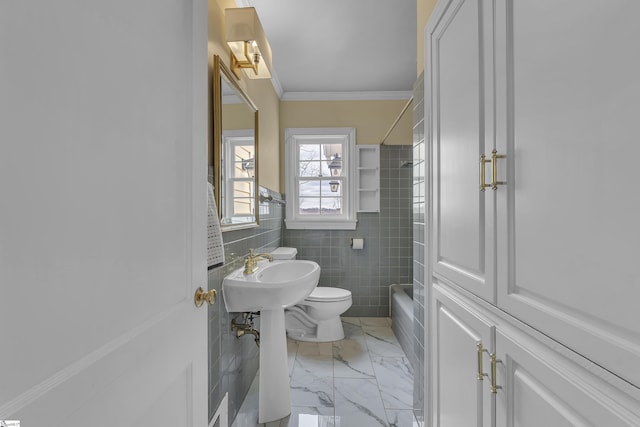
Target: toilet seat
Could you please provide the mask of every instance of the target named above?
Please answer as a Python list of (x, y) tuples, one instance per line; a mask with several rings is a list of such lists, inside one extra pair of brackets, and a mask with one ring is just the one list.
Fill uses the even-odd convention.
[(318, 302), (334, 302), (347, 300), (351, 298), (351, 292), (347, 290), (339, 288), (327, 287), (316, 287), (310, 295), (305, 298), (305, 301)]

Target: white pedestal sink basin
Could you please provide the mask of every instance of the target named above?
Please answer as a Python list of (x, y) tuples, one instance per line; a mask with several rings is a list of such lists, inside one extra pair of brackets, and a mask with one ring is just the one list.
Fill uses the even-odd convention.
[(307, 297), (317, 285), (320, 273), (320, 266), (313, 261), (297, 260), (268, 262), (261, 260), (255, 273), (245, 275), (242, 268), (234, 271), (223, 280), (222, 289), (226, 307), (228, 312), (238, 312), (261, 311), (260, 331), (259, 382), (259, 423), (265, 423), (286, 417), (291, 412), (284, 308), (297, 303)]

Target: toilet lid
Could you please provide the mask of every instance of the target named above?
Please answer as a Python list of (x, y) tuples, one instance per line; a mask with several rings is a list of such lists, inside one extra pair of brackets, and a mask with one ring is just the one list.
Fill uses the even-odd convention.
[(339, 288), (329, 287), (316, 287), (312, 293), (305, 299), (311, 301), (315, 301), (319, 302), (326, 301), (339, 301), (347, 299), (351, 297), (351, 292), (347, 290)]

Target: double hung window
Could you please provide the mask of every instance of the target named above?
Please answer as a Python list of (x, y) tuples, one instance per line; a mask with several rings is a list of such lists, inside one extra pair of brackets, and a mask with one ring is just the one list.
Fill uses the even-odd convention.
[(287, 228), (300, 229), (355, 229), (356, 223), (354, 194), (355, 136), (355, 128), (327, 128), (301, 129), (285, 130), (286, 148), (286, 172), (287, 194), (292, 195), (287, 198), (286, 224)]

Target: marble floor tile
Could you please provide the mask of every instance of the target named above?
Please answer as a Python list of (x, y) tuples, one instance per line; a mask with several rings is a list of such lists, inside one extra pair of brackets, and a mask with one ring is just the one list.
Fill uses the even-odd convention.
[(302, 407), (292, 406), (292, 410), (291, 415), (281, 420), (264, 424), (265, 427), (335, 427), (334, 407)]
[(346, 339), (357, 337), (364, 337), (364, 332), (361, 326), (359, 325), (343, 322), (343, 328), (344, 334)]
[(413, 409), (413, 377), (408, 359), (403, 357), (372, 357), (373, 366), (385, 409)]
[(335, 378), (335, 407), (336, 425), (343, 426), (361, 426), (365, 427), (382, 426), (388, 426), (386, 414), (375, 379), (363, 379)]
[(333, 376), (333, 360), (332, 356), (323, 356), (317, 355), (310, 357), (297, 357), (291, 378), (291, 402), (293, 406), (298, 406), (315, 407), (319, 406), (334, 407)]
[(372, 357), (378, 356), (401, 357), (406, 357), (398, 341), (390, 327), (363, 327), (366, 339), (368, 349)]
[(342, 322), (344, 323), (348, 323), (360, 326), (360, 318), (356, 317), (341, 317)]
[(333, 344), (334, 370), (334, 377), (359, 378), (370, 378), (375, 376), (370, 356), (366, 345), (366, 341), (364, 335), (357, 337), (344, 339)]
[(418, 423), (415, 418), (412, 410), (398, 410), (388, 409), (386, 410), (389, 427), (418, 427)]
[(387, 327), (391, 326), (391, 322), (390, 318), (378, 317), (361, 317), (360, 322), (363, 327)]
[(288, 340), (287, 345), (291, 391), (292, 414), (284, 419), (264, 424), (258, 424), (258, 376), (254, 381), (237, 415), (232, 427), (370, 427), (375, 426), (408, 427), (425, 426), (416, 420), (412, 411), (413, 391), (413, 375), (408, 359), (404, 354), (386, 318), (342, 318), (346, 339), (330, 343), (317, 343)]

